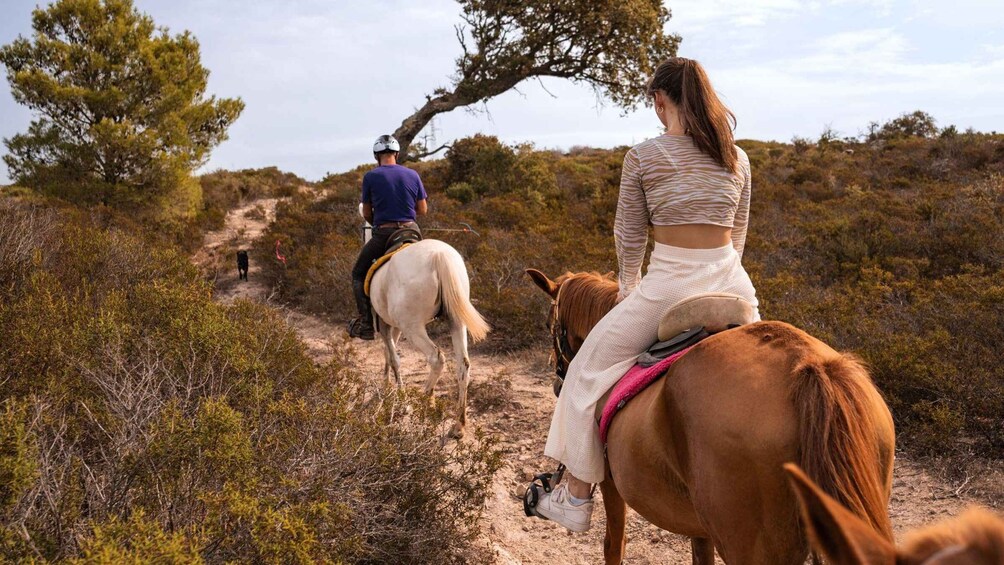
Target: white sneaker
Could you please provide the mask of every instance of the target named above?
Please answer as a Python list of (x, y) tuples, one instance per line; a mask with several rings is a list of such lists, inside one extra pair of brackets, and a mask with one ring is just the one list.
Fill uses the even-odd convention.
[(541, 495), (535, 509), (538, 514), (556, 522), (574, 532), (586, 532), (590, 526), (590, 521), (594, 503), (591, 499), (580, 505), (573, 505), (570, 499), (570, 495), (565, 484), (561, 484), (549, 493), (545, 493)]

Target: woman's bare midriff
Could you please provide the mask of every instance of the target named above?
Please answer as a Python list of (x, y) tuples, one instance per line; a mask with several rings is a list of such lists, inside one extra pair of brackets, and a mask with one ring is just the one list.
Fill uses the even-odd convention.
[(684, 224), (686, 225), (654, 226), (654, 240), (661, 244), (677, 247), (693, 249), (710, 249), (722, 247), (731, 244), (732, 229), (728, 227), (706, 224)]

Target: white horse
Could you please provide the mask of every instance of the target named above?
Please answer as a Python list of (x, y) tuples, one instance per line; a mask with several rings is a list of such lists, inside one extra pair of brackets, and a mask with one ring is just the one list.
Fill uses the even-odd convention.
[(425, 355), (430, 367), (430, 373), (425, 386), (425, 393), (431, 396), (445, 364), (445, 356), (427, 334), (426, 325), (439, 315), (449, 319), (457, 374), (458, 393), (456, 421), (448, 435), (455, 438), (462, 437), (466, 423), (467, 391), (470, 379), (470, 363), (467, 350), (467, 330), (475, 343), (485, 337), (490, 327), (469, 300), (470, 284), (463, 257), (452, 247), (440, 240), (426, 239), (402, 249), (374, 274), (370, 286), (370, 297), (373, 309), (380, 322), (380, 330), (385, 346), (385, 357), (384, 377), (389, 380), (391, 369), (398, 386), (402, 385), (397, 343), (402, 334)]

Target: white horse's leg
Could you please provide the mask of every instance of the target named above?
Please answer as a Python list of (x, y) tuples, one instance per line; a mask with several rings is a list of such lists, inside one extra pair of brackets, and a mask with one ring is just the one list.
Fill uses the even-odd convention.
[(397, 350), (397, 340), (401, 332), (398, 328), (391, 327), (385, 323), (381, 323), (381, 333), (385, 346), (385, 366), (384, 373), (385, 379), (390, 385), (390, 370), (393, 370), (395, 381), (398, 387), (402, 387), (402, 380), (400, 374), (400, 359)]
[(449, 434), (452, 438), (458, 439), (463, 437), (466, 424), (467, 394), (470, 381), (470, 362), (467, 350), (467, 329), (464, 324), (451, 321), (451, 332), (453, 349), (457, 372), (458, 396), (456, 410), (456, 421)]
[(391, 366), (391, 359), (390, 352), (391, 348), (388, 342), (388, 328), (382, 323), (379, 331), (382, 339), (383, 339), (384, 345), (385, 364), (384, 367), (384, 379), (389, 382)]
[(392, 360), (395, 378), (398, 387), (404, 386), (401, 378), (400, 359), (398, 351), (399, 339), (402, 333), (400, 329), (392, 326), (390, 337), (392, 349)]
[(405, 333), (415, 346), (425, 355), (430, 367), (430, 373), (424, 390), (427, 395), (432, 396), (436, 385), (438, 381), (445, 363), (445, 357), (441, 351), (429, 337), (423, 324), (409, 329)]

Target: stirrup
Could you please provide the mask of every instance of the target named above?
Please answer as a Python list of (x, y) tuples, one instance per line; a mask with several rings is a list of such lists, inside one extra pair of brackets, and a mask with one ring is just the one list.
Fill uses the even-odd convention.
[(536, 475), (526, 490), (523, 499), (524, 514), (528, 517), (536, 516), (547, 521), (547, 518), (541, 515), (536, 512), (536, 507), (540, 499), (541, 491), (545, 493), (551, 493), (555, 485), (559, 483), (566, 468), (564, 464), (559, 464), (557, 470), (553, 473), (543, 473)]
[(365, 331), (364, 324), (364, 320), (361, 318), (356, 318), (349, 323), (348, 328), (348, 335), (352, 338), (357, 338), (365, 340), (375, 340), (375, 331), (371, 326), (368, 332)]

